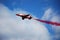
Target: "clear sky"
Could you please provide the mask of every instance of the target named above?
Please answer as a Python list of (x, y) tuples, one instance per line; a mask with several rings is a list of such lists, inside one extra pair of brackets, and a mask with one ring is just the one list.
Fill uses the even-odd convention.
[[(48, 12), (51, 12), (52, 14), (49, 14), (52, 15), (50, 18), (49, 15), (47, 17), (48, 17), (48, 19), (46, 18), (46, 20), (50, 20), (52, 16), (53, 17), (53, 16), (59, 15), (60, 16), (60, 0), (0, 0), (0, 2), (2, 4), (9, 8), (10, 10), (14, 10), (14, 9), (21, 9), (29, 12), (38, 18), (37, 18), (42, 19), (45, 17), (44, 15), (45, 15), (45, 14), (48, 9)], [(54, 34), (54, 32), (52, 31), (52, 27), (50, 25), (46, 24), (47, 29), (48, 28), (49, 31), (51, 34)], [(53, 12), (52, 12), (53, 9)], [(44, 17), (43, 16), (44, 16)]]
[(5, 5), (10, 9), (13, 10), (14, 8), (17, 9), (17, 8), (29, 11), (29, 12), (33, 13), (33, 15), (37, 16), (39, 18), (43, 15), (45, 10), (50, 7), (54, 9), (55, 10), (60, 10), (59, 6), (60, 8), (60, 3), (59, 5), (60, 1), (60, 0), (0, 0), (0, 4), (1, 3)]

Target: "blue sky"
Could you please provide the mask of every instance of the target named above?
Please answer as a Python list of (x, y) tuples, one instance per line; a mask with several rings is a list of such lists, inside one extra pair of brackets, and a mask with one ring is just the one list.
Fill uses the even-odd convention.
[[(0, 0), (0, 3), (4, 5), (10, 9), (11, 10), (17, 9), (21, 9), (29, 12), (35, 16), (40, 19), (44, 16), (45, 11), (50, 8), (53, 9), (53, 12), (59, 12), (55, 14), (52, 13), (52, 15), (55, 15), (56, 15), (56, 14), (60, 16), (60, 0)], [(50, 25), (46, 24), (46, 26), (48, 29), (48, 31), (52, 34), (54, 34), (54, 31), (53, 33), (54, 29), (52, 32), (52, 27)], [(53, 17), (54, 16), (52, 16), (52, 17)], [(49, 18), (48, 17), (48, 19), (49, 19)]]
[(60, 8), (59, 4), (60, 6), (59, 2), (60, 0), (0, 0), (0, 4), (1, 3), (5, 5), (10, 9), (13, 10), (14, 8), (18, 9), (17, 8), (25, 10), (30, 12), (34, 14), (33, 15), (37, 16), (39, 18), (43, 16), (41, 15), (43, 15), (45, 10), (50, 7), (54, 9), (55, 10), (60, 10), (59, 6)]

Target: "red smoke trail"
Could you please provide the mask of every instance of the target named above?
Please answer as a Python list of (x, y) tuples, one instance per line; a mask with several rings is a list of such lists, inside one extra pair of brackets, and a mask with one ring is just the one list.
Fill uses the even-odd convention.
[(36, 19), (35, 20), (45, 23), (53, 25), (60, 26), (60, 23), (48, 21), (44, 20)]

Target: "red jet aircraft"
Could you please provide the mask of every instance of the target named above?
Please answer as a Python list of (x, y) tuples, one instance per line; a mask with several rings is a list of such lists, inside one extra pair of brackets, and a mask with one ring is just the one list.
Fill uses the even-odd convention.
[(18, 16), (22, 17), (22, 20), (26, 19), (30, 19), (29, 20), (33, 18), (29, 15), (31, 14), (15, 14)]
[(22, 17), (22, 20), (26, 19), (30, 19), (28, 20), (32, 19), (37, 20), (37, 21), (45, 23), (54, 25), (59, 26), (60, 26), (60, 23), (49, 21), (37, 19), (32, 18), (30, 14), (15, 14), (18, 16)]

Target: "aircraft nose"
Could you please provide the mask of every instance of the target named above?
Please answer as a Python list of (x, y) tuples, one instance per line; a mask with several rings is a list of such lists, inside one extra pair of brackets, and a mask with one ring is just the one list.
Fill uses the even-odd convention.
[(16, 15), (18, 15), (17, 13)]
[(19, 16), (19, 14), (15, 14), (18, 16)]

